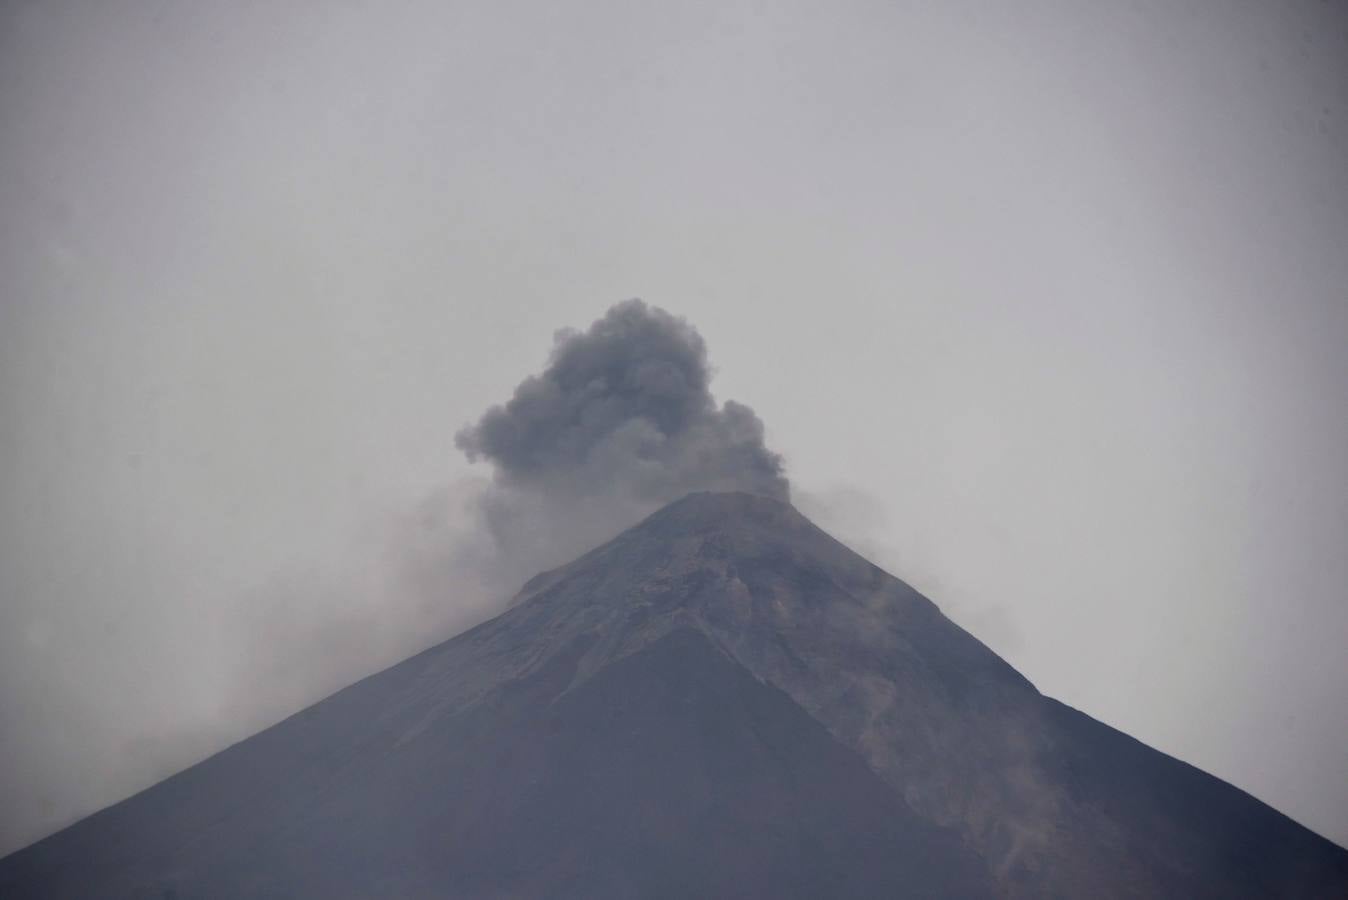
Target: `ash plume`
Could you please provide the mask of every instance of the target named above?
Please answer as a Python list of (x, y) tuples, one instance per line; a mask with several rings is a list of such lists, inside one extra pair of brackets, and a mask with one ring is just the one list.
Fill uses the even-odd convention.
[(521, 381), (510, 400), (485, 412), (477, 422), (459, 431), (455, 443), (472, 460), (489, 462), (495, 474), (477, 502), (487, 534), (503, 558), (492, 563), (503, 578), (527, 576), (539, 568), (557, 564), (612, 535), (667, 502), (697, 490), (739, 490), (786, 500), (790, 492), (781, 457), (765, 446), (763, 424), (751, 408), (730, 400), (719, 406), (709, 390), (711, 374), (704, 340), (687, 321), (636, 299), (617, 304), (585, 331), (559, 330), (544, 371)]

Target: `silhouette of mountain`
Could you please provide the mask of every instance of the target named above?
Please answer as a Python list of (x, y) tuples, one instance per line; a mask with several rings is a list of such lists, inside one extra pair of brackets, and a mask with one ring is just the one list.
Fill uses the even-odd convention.
[(934, 897), (1340, 897), (1348, 895), (1348, 853), (1239, 790), (1048, 698), (914, 590), (846, 549), (785, 503), (744, 493), (692, 494), (568, 565), (535, 577), (501, 616), (352, 686), (129, 799), (0, 861), (0, 897)]

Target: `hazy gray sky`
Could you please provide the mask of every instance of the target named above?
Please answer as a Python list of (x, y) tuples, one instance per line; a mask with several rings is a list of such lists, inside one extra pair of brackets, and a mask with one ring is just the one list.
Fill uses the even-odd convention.
[(486, 613), (488, 594), (468, 577), (447, 597), (441, 550), (465, 524), (456, 509), (484, 475), (455, 449), (454, 434), (542, 366), (555, 328), (583, 326), (632, 295), (687, 317), (708, 341), (717, 397), (750, 403), (785, 458), (799, 507), (924, 592), (1051, 694), (1246, 789), (1341, 843), (1348, 843), (1348, 51), (1348, 14), (1339, 2), (1028, 2), (1013, 3), (3, 3), (0, 23), (0, 853), (101, 806)]

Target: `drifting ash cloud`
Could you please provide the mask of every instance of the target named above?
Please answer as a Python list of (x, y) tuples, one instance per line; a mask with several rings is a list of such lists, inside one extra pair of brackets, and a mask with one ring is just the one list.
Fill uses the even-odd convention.
[(487, 411), (477, 422), (458, 432), (456, 443), (471, 460), (489, 463), (494, 476), (475, 501), (486, 544), (469, 549), (469, 557), (492, 578), (516, 582), (575, 556), (670, 501), (697, 490), (741, 490), (785, 500), (790, 494), (781, 456), (765, 447), (763, 424), (751, 408), (730, 400), (719, 406), (710, 391), (711, 370), (704, 341), (688, 321), (634, 299), (617, 304), (585, 331), (559, 330), (544, 371), (521, 381), (510, 400)]
[[(0, 656), (0, 718), (15, 727), (0, 731), (0, 856), (149, 785), (351, 683), (497, 614), (527, 579), (593, 548), (664, 504), (696, 489), (739, 489), (785, 498), (788, 488), (780, 457), (765, 448), (762, 423), (747, 406), (713, 400), (705, 344), (689, 323), (638, 301), (617, 304), (585, 332), (559, 331), (543, 372), (523, 380), (507, 403), (491, 408), (457, 437), (463, 452), (490, 468), (481, 475), (449, 482), (411, 507), (382, 508), (361, 524), (342, 552), (322, 561), (297, 561), (253, 584), (219, 585), (216, 599), (198, 610), (146, 608), (116, 633), (127, 658), (145, 659), (176, 677), (148, 686), (99, 657), (97, 644), (67, 647), (64, 679), (38, 702), (21, 688), (32, 653), (48, 653), (47, 634), (32, 627)], [(193, 617), (209, 620), (209, 641), (186, 642), (178, 636), (199, 634)], [(71, 712), (59, 721), (48, 714), (55, 701)]]

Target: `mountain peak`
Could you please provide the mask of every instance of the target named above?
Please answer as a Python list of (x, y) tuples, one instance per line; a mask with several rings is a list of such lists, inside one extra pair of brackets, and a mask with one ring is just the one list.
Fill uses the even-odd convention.
[(808, 520), (787, 502), (763, 495), (741, 491), (699, 491), (690, 493), (652, 514), (639, 528), (648, 523), (667, 523), (671, 527), (701, 528), (739, 523), (751, 523), (763, 525), (778, 525), (788, 522), (808, 524)]
[(787, 502), (767, 496), (739, 491), (706, 491), (690, 493), (658, 510), (619, 535), (569, 564), (536, 576), (525, 587), (516, 602), (537, 593), (541, 585), (555, 582), (560, 574), (594, 566), (600, 559), (611, 560), (622, 556), (621, 567), (628, 568), (635, 564), (671, 565), (676, 558), (691, 563), (695, 556), (705, 563), (732, 557), (758, 558), (767, 553), (796, 552), (861, 567), (879, 574), (879, 570), (825, 533)]
[(617, 569), (639, 575), (652, 567), (664, 570), (694, 567), (741, 554), (758, 556), (770, 545), (809, 540), (822, 541), (845, 550), (788, 503), (767, 496), (739, 491), (704, 491), (691, 493), (666, 505), (606, 543), (570, 563), (541, 573), (526, 583), (509, 605), (518, 606), (579, 572), (615, 564)]

